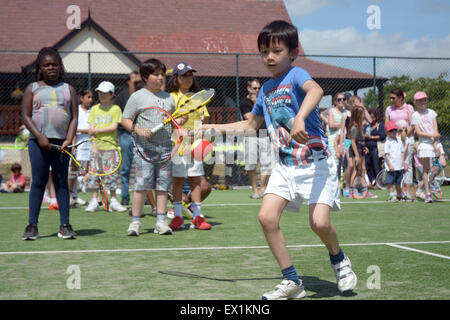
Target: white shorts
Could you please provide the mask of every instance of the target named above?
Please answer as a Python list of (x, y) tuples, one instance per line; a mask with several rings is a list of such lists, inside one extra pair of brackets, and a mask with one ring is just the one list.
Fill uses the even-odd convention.
[(269, 136), (258, 137), (254, 136), (246, 136), (244, 139), (245, 161), (245, 170), (248, 171), (256, 170), (257, 164), (259, 160), (261, 172), (267, 174), (271, 171), (275, 164), (274, 151), (271, 144)]
[(426, 143), (419, 143), (417, 152), (417, 156), (420, 158), (432, 158), (436, 157), (435, 149), (434, 148), (432, 144)]
[(172, 165), (172, 176), (174, 177), (183, 178), (201, 176), (205, 175), (203, 166), (203, 162), (198, 161), (194, 159), (188, 159), (184, 156), (177, 155), (173, 158)]
[(272, 193), (280, 196), (289, 201), (286, 210), (293, 212), (298, 212), (304, 199), (308, 205), (317, 203), (326, 204), (331, 207), (331, 210), (340, 210), (340, 194), (336, 163), (332, 157), (327, 157), (329, 158), (308, 164), (299, 166), (286, 166), (277, 164), (273, 170), (264, 194)]

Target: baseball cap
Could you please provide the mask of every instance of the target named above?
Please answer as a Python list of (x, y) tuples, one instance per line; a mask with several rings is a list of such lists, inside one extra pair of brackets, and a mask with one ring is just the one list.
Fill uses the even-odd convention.
[(394, 121), (391, 120), (386, 123), (386, 130), (387, 132), (398, 129), (397, 125), (395, 121)]
[(416, 92), (414, 96), (414, 100), (418, 100), (426, 98), (428, 98), (425, 92), (421, 91), (417, 92)]
[(113, 93), (115, 92), (115, 88), (113, 84), (111, 82), (107, 81), (104, 81), (99, 84), (99, 86), (94, 90), (96, 91), (100, 91), (104, 93), (108, 93), (109, 92)]
[(181, 63), (176, 64), (172, 72), (173, 75), (183, 75), (189, 71), (197, 72), (196, 70), (192, 68), (189, 64), (183, 62), (179, 62)]
[(348, 101), (352, 95), (350, 92), (346, 92), (345, 91), (344, 96), (346, 99)]

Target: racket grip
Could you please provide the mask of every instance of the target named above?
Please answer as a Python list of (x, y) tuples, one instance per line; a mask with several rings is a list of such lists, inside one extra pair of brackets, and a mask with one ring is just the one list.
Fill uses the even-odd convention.
[(152, 129), (151, 130), (152, 133), (154, 134), (160, 130), (164, 127), (164, 123), (162, 123), (158, 125)]
[(57, 149), (61, 148), (61, 146), (54, 144), (50, 144), (51, 149), (55, 150), (59, 150)]

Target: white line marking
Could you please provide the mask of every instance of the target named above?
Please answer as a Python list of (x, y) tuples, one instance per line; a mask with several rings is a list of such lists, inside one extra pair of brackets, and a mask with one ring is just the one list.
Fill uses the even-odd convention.
[[(4, 252), (0, 252), (0, 256), (5, 255), (50, 254), (63, 254), (70, 253), (68, 254), (79, 253), (102, 253), (135, 252), (150, 252), (173, 251), (187, 251), (210, 250), (225, 250), (260, 249), (269, 249), (269, 246), (234, 246), (230, 247), (197, 247), (175, 248), (147, 248), (125, 249), (111, 249), (75, 250), (53, 251), (26, 251)], [(367, 246), (390, 245), (394, 245), (394, 243), (383, 243), (364, 243), (342, 244), (339, 246)], [(425, 242), (397, 242), (397, 244), (439, 244), (450, 243), (450, 241), (429, 241)], [(287, 247), (292, 249), (299, 248), (307, 248), (324, 247), (324, 244), (311, 244), (307, 245), (288, 245)]]
[[(210, 204), (206, 203), (202, 203), (202, 207), (218, 207), (239, 206), (260, 206), (262, 202), (256, 202), (252, 203), (228, 203), (222, 204), (218, 203), (216, 204), (212, 203)], [(379, 200), (371, 201), (356, 200), (352, 201), (345, 201), (340, 203), (345, 205), (349, 204), (373, 204), (388, 203), (385, 201)], [(11, 210), (28, 209), (28, 207), (0, 207), (0, 210)], [(450, 199), (443, 199), (441, 200), (435, 202), (450, 202)], [(44, 206), (40, 208), (46, 210), (48, 207)], [(144, 206), (147, 207), (151, 207), (149, 206)], [(80, 207), (78, 208), (82, 208), (84, 207)]]
[(388, 246), (390, 246), (406, 250), (420, 253), (433, 256), (450, 260), (450, 257), (448, 256), (438, 254), (422, 250), (420, 250), (403, 246), (397, 244), (391, 243), (387, 243)]

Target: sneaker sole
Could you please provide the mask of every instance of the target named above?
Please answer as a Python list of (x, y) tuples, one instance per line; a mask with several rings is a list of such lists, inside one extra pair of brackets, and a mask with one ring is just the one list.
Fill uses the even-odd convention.
[(38, 236), (24, 237), (21, 239), (25, 241), (28, 240), (37, 240), (40, 236), (41, 235), (37, 235)]
[(166, 232), (161, 232), (155, 229), (154, 228), (154, 232), (155, 234), (166, 235), (171, 235), (172, 233), (172, 231), (170, 230), (164, 231)]
[[(284, 300), (297, 299), (301, 299), (305, 297), (306, 296), (306, 292), (303, 288), (303, 290), (296, 294), (291, 296), (278, 299), (275, 300)], [(269, 299), (263, 295), (261, 298), (263, 300), (271, 300), (271, 299)]]
[(338, 286), (338, 290), (342, 293), (346, 293), (354, 290), (357, 284), (357, 277), (355, 273), (353, 271), (352, 273), (354, 277), (354, 280), (348, 289), (340, 289)]
[(127, 232), (127, 235), (130, 236), (137, 236), (135, 237), (139, 236), (139, 233), (134, 231), (130, 231), (132, 232)]
[(60, 233), (58, 233), (58, 237), (64, 239), (74, 239), (77, 237), (75, 236), (66, 236)]

